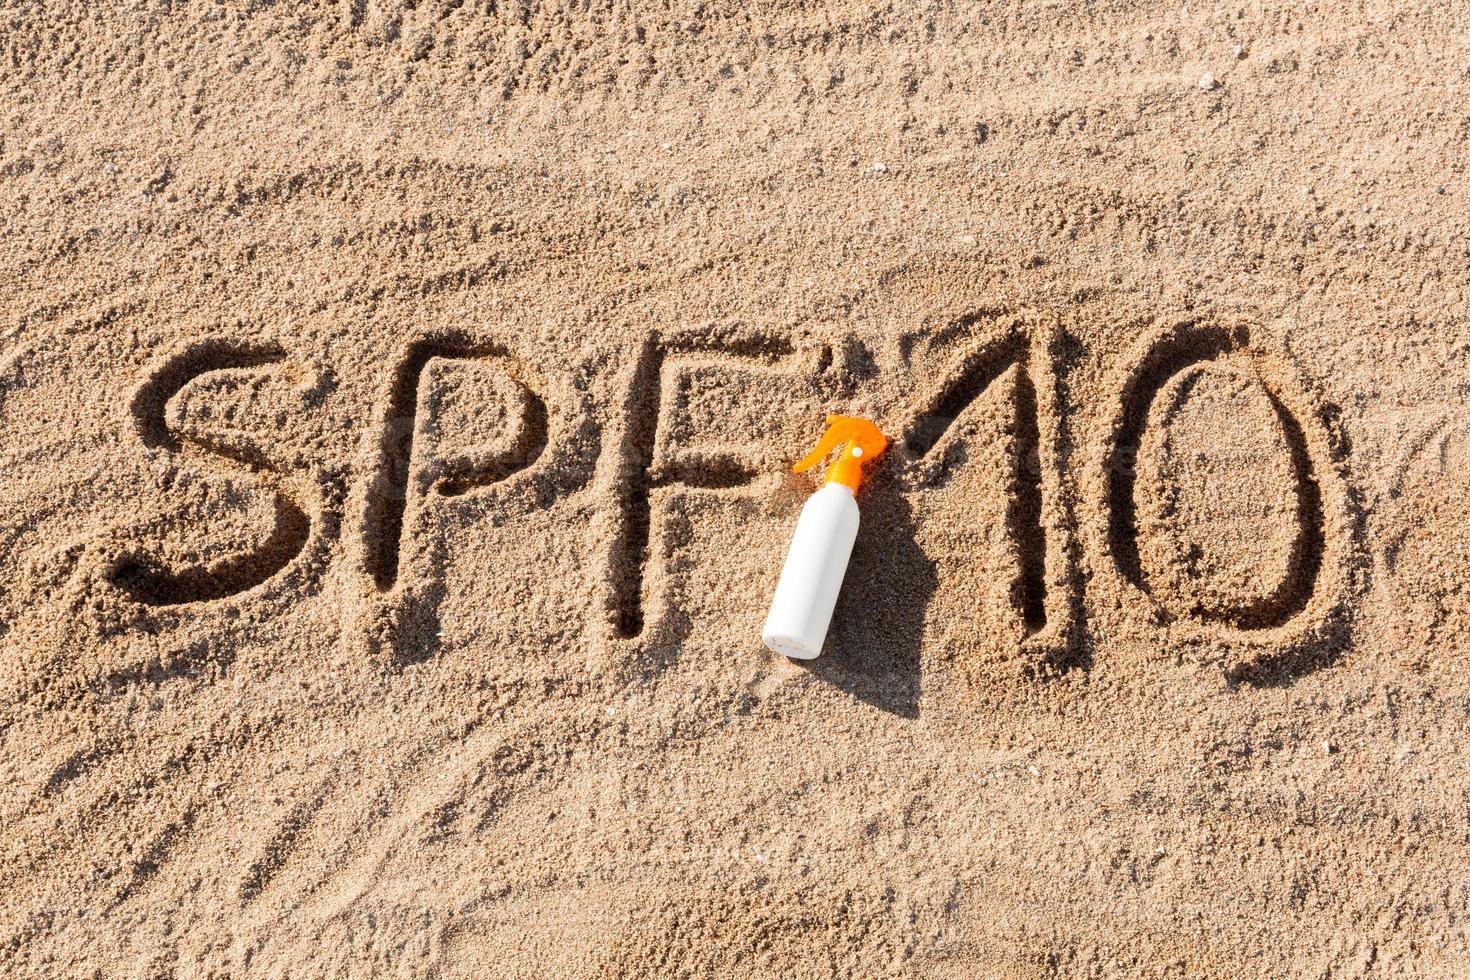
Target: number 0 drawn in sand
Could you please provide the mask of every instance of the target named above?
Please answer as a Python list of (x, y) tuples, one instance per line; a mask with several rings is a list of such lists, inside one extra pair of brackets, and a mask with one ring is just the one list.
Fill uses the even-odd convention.
[(1255, 343), (1247, 329), (1184, 322), (1155, 333), (1128, 358), (1116, 409), (1097, 466), (1093, 546), (1109, 555), (1135, 622), (1157, 622), (1168, 634), (1168, 641), (1227, 648), (1232, 678), (1267, 682), (1324, 663), (1346, 644), (1347, 610), (1353, 596), (1354, 569), (1361, 560), (1361, 526), (1347, 489), (1340, 448), (1321, 405), (1283, 357)]

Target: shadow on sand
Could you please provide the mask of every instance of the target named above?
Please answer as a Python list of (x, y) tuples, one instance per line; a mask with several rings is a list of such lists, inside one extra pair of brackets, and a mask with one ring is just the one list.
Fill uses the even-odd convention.
[(936, 565), (918, 546), (912, 510), (891, 470), (883, 469), (863, 489), (861, 526), (822, 658), (801, 662), (813, 675), (863, 701), (900, 717), (917, 718), (921, 685), (920, 668), (925, 612), (938, 584)]

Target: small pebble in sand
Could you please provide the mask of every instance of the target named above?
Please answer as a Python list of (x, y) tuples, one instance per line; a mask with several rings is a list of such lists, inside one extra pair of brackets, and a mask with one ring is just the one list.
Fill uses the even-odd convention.
[(1200, 78), (1199, 85), (1200, 89), (1207, 92), (1212, 91), (1219, 87), (1220, 83), (1212, 74), (1207, 73)]
[(871, 166), (874, 173), (884, 173), (888, 171), (888, 167), (882, 162), (876, 162)]
[(1331, 755), (1337, 753), (1337, 746), (1330, 740), (1324, 740), (1322, 744), (1322, 749), (1324, 754)]

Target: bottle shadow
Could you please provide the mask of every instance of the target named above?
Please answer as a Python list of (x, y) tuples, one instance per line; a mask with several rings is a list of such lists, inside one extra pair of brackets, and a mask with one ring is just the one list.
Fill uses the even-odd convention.
[(800, 662), (811, 674), (864, 702), (901, 717), (918, 718), (921, 687), (921, 655), (925, 613), (939, 582), (936, 565), (918, 545), (912, 510), (891, 470), (885, 468), (874, 475), (860, 496), (861, 526), (822, 657)]

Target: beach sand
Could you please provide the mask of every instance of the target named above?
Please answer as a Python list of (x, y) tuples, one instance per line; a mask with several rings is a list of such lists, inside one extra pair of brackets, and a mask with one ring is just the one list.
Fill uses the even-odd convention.
[[(0, 969), (7, 976), (1455, 977), (1470, 974), (1470, 306), (1467, 302), (1466, 6), (1245, 5), (421, 3), (399, 8), (355, 0), (329, 5), (52, 4), (7, 10), (0, 41)], [(816, 476), (790, 474), (831, 410), (874, 418), (894, 441), (860, 496), (863, 524), (824, 658), (799, 664), (765, 651), (758, 634), (793, 525)]]

